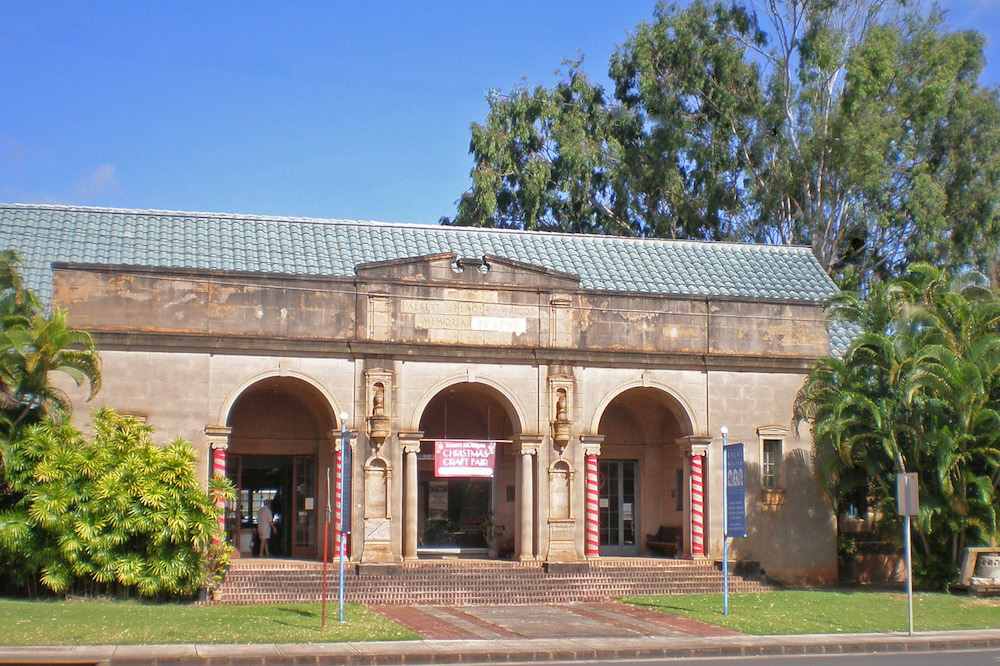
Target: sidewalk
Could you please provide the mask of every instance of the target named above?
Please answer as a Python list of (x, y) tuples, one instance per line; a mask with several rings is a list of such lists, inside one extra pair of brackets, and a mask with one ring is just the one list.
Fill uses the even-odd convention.
[(968, 632), (926, 632), (909, 637), (904, 634), (805, 635), (789, 636), (666, 639), (662, 638), (599, 638), (484, 640), (426, 640), (402, 642), (349, 643), (343, 644), (111, 646), (0, 648), (0, 664), (127, 664), (164, 666), (203, 664), (207, 666), (259, 664), (306, 664), (329, 663), (358, 664), (439, 664), (489, 662), (549, 661), (581, 659), (617, 660), (664, 657), (774, 656), (778, 655), (871, 653), (1000, 648), (1000, 630)]
[(752, 636), (650, 610), (613, 603), (547, 606), (423, 607), (385, 607), (374, 609), (420, 633), (422, 640), (408, 641), (317, 644), (100, 646), (58, 647), (0, 647), (0, 664), (128, 664), (160, 666), (179, 664), (208, 666), (258, 664), (429, 664), (495, 662), (539, 662), (582, 659), (616, 660), (665, 657), (771, 656), (793, 654), (831, 654), (1000, 648), (1000, 630), (959, 631), (880, 634)]

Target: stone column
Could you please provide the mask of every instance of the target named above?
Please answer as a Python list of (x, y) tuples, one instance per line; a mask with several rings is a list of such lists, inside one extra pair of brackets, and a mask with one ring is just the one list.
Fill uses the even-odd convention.
[[(346, 470), (342, 469), (343, 461), (343, 452), (342, 429), (329, 430), (328, 435), (334, 455), (333, 473), (334, 483), (332, 503), (334, 526), (333, 541), (335, 553), (339, 551), (341, 540), (342, 524), (341, 520), (342, 514), (341, 508), (343, 501), (343, 493), (344, 483), (353, 484), (353, 470)], [(349, 431), (349, 439), (356, 440), (356, 431)], [(344, 510), (352, 512), (352, 507), (348, 506)]]
[(418, 528), (418, 462), (417, 457), (423, 432), (399, 432), (398, 437), (404, 456), (403, 523), (403, 539), (402, 550), (404, 560), (417, 560)]
[(520, 502), (520, 517), (517, 534), (518, 559), (522, 561), (536, 560), (534, 548), (535, 540), (534, 517), (535, 506), (534, 489), (534, 460), (538, 453), (539, 446), (543, 438), (541, 435), (520, 434), (514, 436), (514, 444), (521, 460), (517, 476)]
[[(211, 476), (226, 478), (226, 453), (232, 429), (224, 426), (210, 426), (205, 426), (205, 432), (211, 452)], [(216, 500), (218, 513), (219, 535), (225, 538), (226, 531), (225, 500), (219, 495)], [(213, 543), (219, 543), (219, 537), (213, 537)]]
[(585, 555), (587, 559), (599, 559), (599, 508), (598, 485), (598, 460), (604, 435), (585, 435), (581, 438), (586, 464), (586, 473), (585, 504), (586, 510)]
[(707, 459), (711, 438), (690, 436), (679, 439), (678, 443), (685, 458), (689, 490), (688, 495), (689, 499), (685, 506), (685, 518), (684, 555), (690, 558), (697, 559), (706, 557), (705, 521), (705, 476), (704, 465)]
[(341, 509), (342, 497), (341, 474), (342, 451), (341, 430), (330, 430), (328, 436), (330, 440), (334, 458), (333, 465), (333, 480), (334, 486), (332, 490), (333, 494), (331, 500), (333, 512), (333, 522), (334, 526), (333, 535), (334, 552), (339, 554), (341, 527)]

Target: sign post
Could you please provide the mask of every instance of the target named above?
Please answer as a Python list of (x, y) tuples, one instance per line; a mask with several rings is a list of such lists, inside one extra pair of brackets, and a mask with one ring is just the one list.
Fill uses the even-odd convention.
[(911, 637), (913, 633), (912, 585), (911, 532), (911, 526), (912, 516), (917, 515), (919, 510), (918, 477), (916, 473), (899, 473), (897, 477), (897, 512), (903, 519), (903, 535), (905, 560), (907, 575), (907, 599), (908, 621), (908, 633)]
[(744, 453), (744, 443), (727, 444), (728, 427), (721, 428), (723, 443), (723, 467), (725, 483), (723, 551), (724, 596), (723, 609), (724, 615), (728, 615), (728, 550), (730, 537), (746, 537)]
[(346, 536), (351, 530), (351, 507), (352, 503), (351, 496), (352, 467), (351, 458), (350, 433), (347, 428), (348, 413), (344, 412), (340, 414), (342, 423), (341, 442), (342, 451), (340, 468), (338, 473), (342, 490), (342, 498), (340, 504), (340, 521), (341, 527), (339, 548), (340, 552), (339, 595), (339, 622), (344, 623), (344, 603), (345, 591), (344, 562), (346, 546)]

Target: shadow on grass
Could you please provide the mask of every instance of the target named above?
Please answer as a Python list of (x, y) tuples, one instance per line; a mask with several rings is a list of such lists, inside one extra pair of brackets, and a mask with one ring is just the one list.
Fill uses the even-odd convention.
[[(685, 613), (691, 613), (698, 612), (701, 610), (690, 606), (670, 605), (662, 603), (633, 599), (627, 599), (624, 601), (630, 605), (659, 611), (669, 613), (675, 611)], [(722, 615), (721, 610), (717, 614)]]
[(296, 615), (306, 618), (315, 618), (319, 616), (317, 612), (302, 609), (283, 606), (279, 606), (274, 609), (280, 613)]
[(279, 606), (273, 609), (279, 615), (271, 621), (274, 625), (284, 627), (298, 631), (317, 632), (321, 632), (320, 619), (319, 614), (303, 609)]

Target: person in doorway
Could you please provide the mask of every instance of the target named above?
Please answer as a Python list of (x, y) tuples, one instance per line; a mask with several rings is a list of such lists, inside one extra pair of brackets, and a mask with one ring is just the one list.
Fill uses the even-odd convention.
[(266, 500), (259, 510), (257, 516), (257, 529), (260, 542), (260, 557), (266, 557), (270, 555), (269, 543), (274, 527), (274, 519), (271, 507), (271, 500)]

